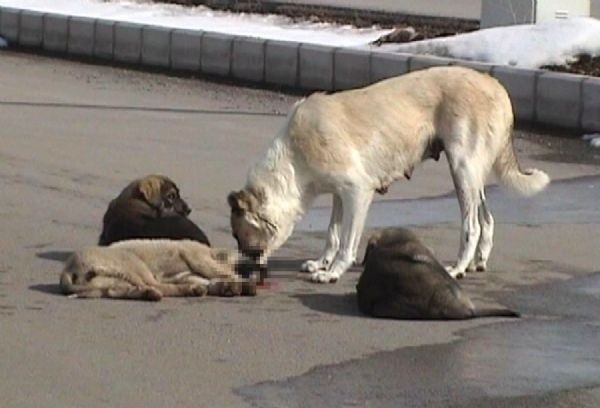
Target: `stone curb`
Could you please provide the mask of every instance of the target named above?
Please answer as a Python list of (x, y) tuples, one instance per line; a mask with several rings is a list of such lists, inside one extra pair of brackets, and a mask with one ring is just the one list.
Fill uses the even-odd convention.
[(42, 50), (61, 55), (90, 58), (127, 64), (210, 75), (262, 84), (277, 85), (312, 90), (335, 91), (355, 88), (389, 77), (433, 66), (448, 65), (460, 65), (488, 73), (498, 79), (506, 88), (512, 100), (517, 121), (533, 125), (565, 128), (582, 131), (600, 131), (600, 79), (591, 77), (538, 70), (523, 69), (429, 56), (400, 54), (244, 37), (194, 30), (173, 29), (157, 26), (38, 12), (0, 6), (0, 36), (5, 38), (11, 46)]

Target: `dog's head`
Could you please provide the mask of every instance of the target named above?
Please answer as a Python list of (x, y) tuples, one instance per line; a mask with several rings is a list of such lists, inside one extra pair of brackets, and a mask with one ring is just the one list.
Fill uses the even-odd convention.
[(245, 255), (257, 261), (258, 261), (272, 250), (273, 244), (277, 236), (277, 228), (260, 210), (265, 198), (263, 192), (245, 189), (235, 192), (231, 192), (228, 197), (228, 202), (231, 208), (230, 220), (232, 229), (232, 234), (238, 244), (238, 249)]
[(172, 180), (165, 176), (157, 175), (151, 175), (140, 179), (132, 183), (130, 192), (132, 198), (141, 200), (148, 204), (156, 212), (159, 217), (166, 217), (176, 215), (186, 216), (190, 214), (191, 210), (187, 203), (181, 198), (178, 186)]

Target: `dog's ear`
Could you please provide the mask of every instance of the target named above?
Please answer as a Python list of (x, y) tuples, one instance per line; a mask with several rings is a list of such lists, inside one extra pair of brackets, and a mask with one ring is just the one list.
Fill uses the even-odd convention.
[(244, 190), (236, 191), (232, 191), (227, 198), (229, 204), (233, 212), (241, 213), (248, 210), (250, 205), (248, 198), (248, 194)]
[(155, 208), (160, 208), (162, 204), (161, 187), (161, 181), (157, 178), (153, 177), (149, 177), (144, 179), (140, 181), (137, 187), (138, 192), (141, 197), (145, 201)]

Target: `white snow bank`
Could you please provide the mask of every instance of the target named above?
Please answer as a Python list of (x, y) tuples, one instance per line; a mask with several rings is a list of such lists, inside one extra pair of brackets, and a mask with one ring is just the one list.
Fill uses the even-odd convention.
[(600, 134), (598, 133), (595, 133), (591, 134), (586, 134), (582, 136), (583, 141), (588, 141), (590, 145), (591, 146), (595, 148), (600, 148)]
[(562, 65), (575, 59), (578, 54), (600, 55), (600, 20), (582, 17), (542, 23), (491, 28), (454, 36), (403, 44), (386, 44), (380, 47), (382, 50), (407, 53), (426, 54), (505, 65), (518, 66), (524, 68), (538, 68), (544, 65)]
[(152, 3), (148, 1), (104, 0), (0, 0), (0, 6), (15, 7), (45, 12), (106, 19), (164, 26), (174, 28), (196, 29), (238, 35), (337, 46), (353, 46), (366, 44), (391, 31), (373, 28), (361, 29), (346, 25), (338, 25), (326, 23), (295, 22), (285, 16), (225, 12), (215, 11), (203, 6), (187, 7), (177, 5)]

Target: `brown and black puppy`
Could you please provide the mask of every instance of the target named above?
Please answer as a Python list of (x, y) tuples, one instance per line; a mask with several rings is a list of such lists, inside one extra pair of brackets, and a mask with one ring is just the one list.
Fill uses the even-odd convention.
[(175, 183), (167, 177), (159, 175), (149, 175), (131, 182), (110, 204), (103, 218), (103, 229), (99, 239), (99, 245), (105, 246), (115, 242), (128, 239), (143, 238), (188, 239), (197, 241), (210, 246), (209, 241), (204, 232), (187, 217), (191, 211), (190, 207), (180, 196), (179, 189)]
[(372, 236), (369, 240), (364, 262), (365, 267), (357, 285), (358, 305), (363, 313), (377, 317), (404, 319), (437, 319), (441, 320), (462, 319), (491, 316), (518, 317), (517, 313), (507, 309), (476, 309), (471, 301), (464, 293), (455, 279), (451, 277), (429, 249), (423, 244), (413, 232), (400, 228), (385, 230)]

